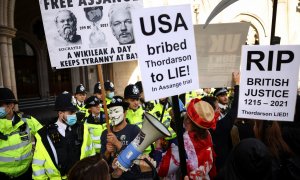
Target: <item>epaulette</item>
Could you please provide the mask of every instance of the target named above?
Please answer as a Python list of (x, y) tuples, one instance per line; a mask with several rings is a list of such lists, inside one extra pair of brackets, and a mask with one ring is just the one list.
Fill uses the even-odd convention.
[(21, 117), (22, 118), (31, 119), (31, 115), (20, 113)]
[(60, 142), (61, 138), (57, 128), (58, 128), (57, 124), (49, 124), (47, 127), (47, 131), (50, 138), (53, 143), (55, 144), (59, 142)]

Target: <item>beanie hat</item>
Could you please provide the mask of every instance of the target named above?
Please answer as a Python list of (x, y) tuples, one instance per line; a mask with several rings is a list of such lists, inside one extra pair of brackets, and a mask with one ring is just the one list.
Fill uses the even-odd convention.
[(123, 97), (119, 96), (114, 96), (111, 100), (110, 104), (106, 107), (110, 108), (116, 106), (121, 106), (125, 109), (123, 110), (127, 110), (128, 106), (129, 108), (129, 103), (125, 102)]

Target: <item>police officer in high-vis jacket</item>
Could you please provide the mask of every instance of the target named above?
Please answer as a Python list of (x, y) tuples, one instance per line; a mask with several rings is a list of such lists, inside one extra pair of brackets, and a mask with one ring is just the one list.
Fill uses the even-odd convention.
[(31, 179), (32, 170), (31, 169), (31, 165), (33, 153), (32, 146), (32, 140), (35, 134), (42, 126), (34, 117), (27, 115), (16, 113), (14, 110), (15, 104), (19, 103), (10, 89), (6, 88), (0, 88), (0, 180), (13, 178), (14, 179)]
[(108, 80), (105, 82), (104, 81), (104, 86), (106, 93), (106, 104), (109, 105), (114, 95), (115, 90), (113, 82), (112, 82)]
[(101, 111), (102, 105), (101, 100), (99, 100), (96, 96), (92, 96), (88, 98), (87, 98), (85, 102), (87, 108), (89, 113), (89, 116), (85, 118), (85, 122), (88, 128), (92, 140), (94, 144), (95, 149), (97, 153), (100, 153), (101, 144), (100, 142), (100, 138), (102, 133), (106, 128), (106, 123), (104, 113), (105, 112)]
[(39, 130), (36, 136), (37, 141), (32, 164), (33, 173), (32, 178), (35, 179), (67, 179), (67, 174), (70, 169), (75, 163), (81, 159), (95, 154), (95, 150), (87, 127), (85, 124), (77, 122), (77, 118), (75, 113), (76, 109), (72, 102), (72, 95), (65, 91), (56, 98), (55, 105), (55, 109), (58, 113), (58, 117), (56, 123), (50, 123), (46, 126)]
[(76, 88), (74, 97), (73, 102), (74, 100), (73, 104), (75, 104), (77, 109), (76, 114), (79, 121), (85, 120), (83, 119), (88, 116), (88, 111), (86, 107), (85, 106), (85, 102), (87, 94), (86, 88), (82, 85), (84, 84), (79, 84)]

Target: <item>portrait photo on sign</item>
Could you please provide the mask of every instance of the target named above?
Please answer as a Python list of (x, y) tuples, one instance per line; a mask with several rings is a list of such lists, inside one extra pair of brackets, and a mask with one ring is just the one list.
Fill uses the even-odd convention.
[(85, 15), (88, 21), (90, 21), (92, 24), (92, 29), (89, 35), (89, 47), (91, 48), (102, 47), (106, 47), (107, 45), (106, 38), (105, 34), (101, 30), (100, 25), (103, 15), (103, 6), (97, 6), (93, 7), (88, 7), (84, 8)]
[(121, 45), (131, 44), (135, 43), (132, 20), (131, 15), (131, 10), (135, 8), (132, 4), (128, 3), (120, 3), (118, 4), (113, 4), (110, 6), (108, 14), (110, 27), (111, 27), (112, 33), (119, 43)]
[(82, 45), (81, 36), (77, 34), (77, 19), (73, 12), (69, 10), (61, 10), (59, 11), (58, 11), (55, 17), (55, 22), (58, 34), (58, 35), (54, 37), (54, 45), (57, 46), (63, 46), (78, 45)]

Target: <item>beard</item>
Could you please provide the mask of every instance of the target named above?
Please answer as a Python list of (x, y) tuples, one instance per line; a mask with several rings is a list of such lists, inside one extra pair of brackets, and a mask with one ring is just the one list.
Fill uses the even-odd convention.
[(58, 30), (58, 31), (61, 37), (65, 40), (69, 42), (72, 42), (76, 34), (76, 29), (73, 27), (64, 27)]

